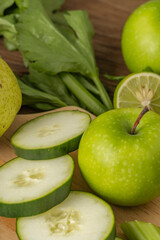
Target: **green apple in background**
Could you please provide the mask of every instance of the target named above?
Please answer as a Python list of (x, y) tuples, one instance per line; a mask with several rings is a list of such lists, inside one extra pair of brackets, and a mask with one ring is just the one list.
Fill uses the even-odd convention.
[(154, 0), (145, 3), (139, 7), (131, 14), (126, 23), (123, 30), (122, 37), (122, 51), (125, 62), (127, 66), (131, 72), (140, 72), (146, 69), (151, 68), (155, 73), (160, 73), (160, 0)]
[(133, 206), (146, 203), (160, 194), (160, 115), (150, 111), (145, 114), (140, 121), (139, 125), (137, 126), (134, 134), (130, 134), (136, 120), (142, 110), (137, 108), (123, 108), (109, 111), (97, 117), (90, 125), (81, 139), (78, 154), (78, 161), (81, 172), (89, 186), (99, 195), (106, 200), (117, 205), (128, 206)]

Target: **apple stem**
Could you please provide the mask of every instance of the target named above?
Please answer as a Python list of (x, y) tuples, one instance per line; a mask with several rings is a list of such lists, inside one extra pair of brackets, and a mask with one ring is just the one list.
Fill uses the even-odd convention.
[(132, 131), (131, 129), (131, 134), (134, 135), (135, 133), (136, 128), (139, 123), (141, 119), (144, 115), (146, 113), (150, 110), (149, 107), (150, 106), (145, 106), (144, 108), (139, 115), (133, 126)]

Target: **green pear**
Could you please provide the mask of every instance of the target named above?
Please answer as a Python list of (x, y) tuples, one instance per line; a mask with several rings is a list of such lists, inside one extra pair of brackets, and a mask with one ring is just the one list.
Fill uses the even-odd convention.
[(21, 106), (22, 101), (22, 97), (20, 89), (16, 78), (14, 74), (10, 68), (5, 61), (1, 58), (0, 59), (0, 135), (1, 137), (4, 133), (9, 127), (13, 121), (15, 117)]

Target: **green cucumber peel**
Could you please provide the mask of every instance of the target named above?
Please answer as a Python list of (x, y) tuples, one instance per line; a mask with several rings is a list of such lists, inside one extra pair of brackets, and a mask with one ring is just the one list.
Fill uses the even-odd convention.
[[(113, 212), (109, 204), (108, 204), (103, 200), (91, 193), (79, 191), (71, 191), (69, 195), (63, 202), (46, 212), (39, 215), (27, 218), (18, 218), (16, 225), (17, 234), (20, 240), (32, 240), (37, 239), (42, 240), (59, 239), (64, 240), (68, 238), (80, 240), (81, 239), (86, 239), (86, 234), (88, 240), (115, 240), (115, 235), (116, 231), (115, 226), (115, 220)], [(29, 229), (31, 225), (34, 230), (34, 236)], [(97, 224), (97, 219), (98, 221), (99, 224)], [(40, 224), (41, 228), (38, 227)]]
[[(45, 114), (41, 116), (31, 120), (23, 125), (12, 135), (11, 139), (11, 143), (17, 155), (23, 158), (33, 160), (39, 160), (56, 158), (62, 156), (71, 152), (78, 149), (79, 143), (82, 136), (84, 132), (89, 125), (91, 121), (91, 116), (87, 113), (81, 112), (77, 110), (70, 111), (64, 111)], [(58, 137), (61, 130), (61, 135), (63, 135), (57, 143), (57, 139)], [(31, 141), (33, 137), (34, 141), (34, 147)], [(72, 126), (72, 120), (74, 123), (74, 129)], [(28, 139), (26, 144), (26, 137), (31, 140), (29, 141)], [(68, 130), (65, 136), (66, 127)], [(30, 138), (31, 133), (33, 135), (31, 139)], [(52, 136), (52, 142), (50, 139)], [(53, 125), (54, 118), (55, 121)], [(47, 139), (47, 144), (45, 143)], [(73, 120), (76, 119), (76, 122)], [(61, 121), (59, 124), (59, 120)]]
[(26, 159), (35, 160), (39, 160), (56, 158), (64, 155), (71, 152), (75, 151), (78, 147), (82, 134), (80, 134), (80, 135), (70, 140), (65, 140), (67, 141), (62, 144), (61, 144), (58, 146), (42, 148), (34, 149), (25, 149), (14, 144), (12, 140), (11, 138), (11, 141), (12, 145), (16, 154), (17, 155), (22, 157)]
[[(70, 191), (74, 169), (74, 161), (72, 157), (67, 155), (60, 158), (49, 160), (40, 161), (38, 162), (26, 160), (18, 157), (11, 160), (0, 167), (0, 177), (3, 187), (0, 191), (0, 216), (12, 218), (32, 216), (45, 212), (56, 205), (63, 201), (68, 195)], [(54, 170), (55, 164), (60, 163), (65, 165), (68, 169), (67, 175), (63, 176), (60, 181), (55, 183), (56, 179), (56, 176), (50, 177), (50, 175), (47, 176), (47, 173), (51, 174)], [(57, 172), (67, 172), (63, 165)], [(20, 170), (17, 171), (11, 170), (20, 165)], [(14, 192), (17, 196), (14, 196), (9, 193), (9, 189)], [(54, 181), (53, 184), (49, 184), (51, 180)], [(44, 189), (43, 183), (47, 187)], [(51, 178), (50, 180), (46, 182), (46, 179), (48, 179)], [(3, 179), (5, 173), (5, 181)], [(41, 173), (43, 175), (37, 175)], [(34, 187), (34, 191), (32, 190)], [(29, 167), (32, 166), (32, 168)]]

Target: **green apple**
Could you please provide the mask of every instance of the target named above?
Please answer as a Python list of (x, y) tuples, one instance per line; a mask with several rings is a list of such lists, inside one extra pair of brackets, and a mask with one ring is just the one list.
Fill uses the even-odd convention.
[(142, 109), (134, 108), (122, 108), (120, 109), (115, 109), (107, 112), (97, 117), (90, 125), (81, 139), (78, 154), (78, 158), (79, 166), (84, 177), (89, 186), (99, 195), (106, 200), (117, 205), (128, 206), (133, 206), (145, 203), (160, 195), (160, 116), (152, 111), (147, 112), (142, 118), (139, 124), (136, 128), (134, 134), (131, 133), (134, 124)]
[(123, 30), (122, 37), (122, 51), (125, 62), (127, 66), (131, 72), (140, 72), (147, 68), (151, 68), (155, 73), (160, 73), (160, 29), (160, 0), (154, 0), (145, 3), (139, 7), (131, 14), (126, 23)]

